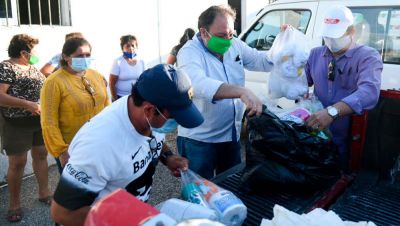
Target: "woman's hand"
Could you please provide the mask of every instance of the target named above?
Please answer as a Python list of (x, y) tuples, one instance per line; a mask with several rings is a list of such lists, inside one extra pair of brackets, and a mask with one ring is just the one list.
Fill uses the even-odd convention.
[(27, 101), (27, 105), (25, 109), (30, 112), (34, 115), (40, 115), (40, 105), (38, 103), (30, 101)]
[(59, 158), (61, 165), (61, 166), (63, 169), (68, 162), (70, 155), (69, 157), (68, 151), (66, 151), (60, 155)]

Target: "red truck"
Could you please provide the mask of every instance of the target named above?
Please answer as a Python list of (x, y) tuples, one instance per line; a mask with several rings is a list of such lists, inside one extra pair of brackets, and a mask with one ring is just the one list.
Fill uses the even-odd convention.
[(400, 181), (395, 180), (400, 166), (395, 164), (400, 154), (400, 91), (390, 90), (388, 91), (381, 91), (380, 100), (374, 109), (360, 116), (352, 116), (352, 133), (350, 167), (353, 173), (340, 176), (331, 184), (327, 184), (325, 188), (305, 195), (299, 195), (299, 192), (268, 190), (262, 193), (252, 194), (242, 192), (240, 188), (240, 180), (245, 166), (245, 162), (217, 176), (212, 180), (220, 186), (233, 192), (244, 202), (248, 209), (248, 213), (244, 225), (260, 225), (262, 218), (273, 219), (273, 207), (276, 203), (296, 213), (305, 213), (315, 208), (322, 208), (335, 211), (343, 220), (356, 221), (371, 221), (378, 225), (400, 225)]

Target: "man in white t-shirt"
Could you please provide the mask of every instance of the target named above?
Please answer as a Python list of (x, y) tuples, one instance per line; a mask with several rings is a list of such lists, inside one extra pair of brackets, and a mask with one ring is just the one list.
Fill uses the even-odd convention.
[(147, 202), (152, 184), (153, 176), (158, 160), (167, 166), (174, 176), (180, 176), (179, 169), (185, 170), (188, 166), (188, 161), (184, 158), (173, 154), (164, 142), (164, 134), (155, 131), (169, 132), (164, 128), (179, 124), (184, 127), (191, 128), (199, 126), (204, 120), (200, 113), (192, 103), (192, 90), (190, 81), (186, 74), (171, 65), (160, 64), (142, 73), (137, 82), (133, 87), (131, 95), (123, 97), (108, 107), (84, 125), (76, 135), (70, 145), (68, 150), (70, 158), (65, 167), (54, 195), (54, 200), (51, 207), (51, 215), (56, 222), (66, 226), (71, 225), (83, 225), (85, 218), (93, 203), (118, 188), (124, 188), (139, 199)]

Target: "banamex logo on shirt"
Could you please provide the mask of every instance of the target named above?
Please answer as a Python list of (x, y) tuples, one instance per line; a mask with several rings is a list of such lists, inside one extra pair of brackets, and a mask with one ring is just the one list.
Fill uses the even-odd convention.
[[(164, 141), (160, 141), (162, 142), (157, 142), (157, 146), (155, 151), (153, 151), (153, 152), (149, 150), (147, 154), (145, 155), (143, 159), (137, 160), (133, 162), (133, 167), (134, 173), (136, 173), (143, 168), (148, 165), (148, 163), (152, 161), (153, 158), (158, 158), (157, 154), (162, 148)], [(142, 145), (132, 157), (133, 160), (134, 158), (136, 155), (140, 150), (142, 147)], [(139, 156), (141, 156), (140, 154)]]
[(85, 183), (83, 184), (88, 184), (89, 180), (93, 177), (91, 177), (86, 173), (82, 171), (77, 171), (77, 170), (73, 168), (71, 164), (67, 164), (66, 169), (67, 172), (76, 179), (80, 182)]

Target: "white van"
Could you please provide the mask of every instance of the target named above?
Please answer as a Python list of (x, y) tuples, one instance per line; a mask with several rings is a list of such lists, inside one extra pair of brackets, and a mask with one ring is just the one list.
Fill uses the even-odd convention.
[[(266, 6), (257, 16), (255, 20), (250, 27), (244, 30), (239, 37), (250, 46), (258, 49), (268, 51), (280, 29), (280, 25), (285, 24), (290, 24), (305, 34), (309, 39), (313, 48), (322, 45), (322, 39), (319, 35), (319, 28), (325, 11), (329, 6), (337, 4), (345, 5), (351, 9), (354, 15), (361, 20), (356, 26), (357, 33), (356, 38), (358, 43), (365, 44), (374, 48), (381, 54), (384, 65), (382, 76), (382, 90), (394, 89), (399, 90), (400, 88), (400, 0), (290, 0), (278, 0), (278, 1)], [(246, 86), (260, 97), (266, 97), (268, 93), (267, 85), (268, 75), (264, 72), (254, 72), (246, 71)]]

